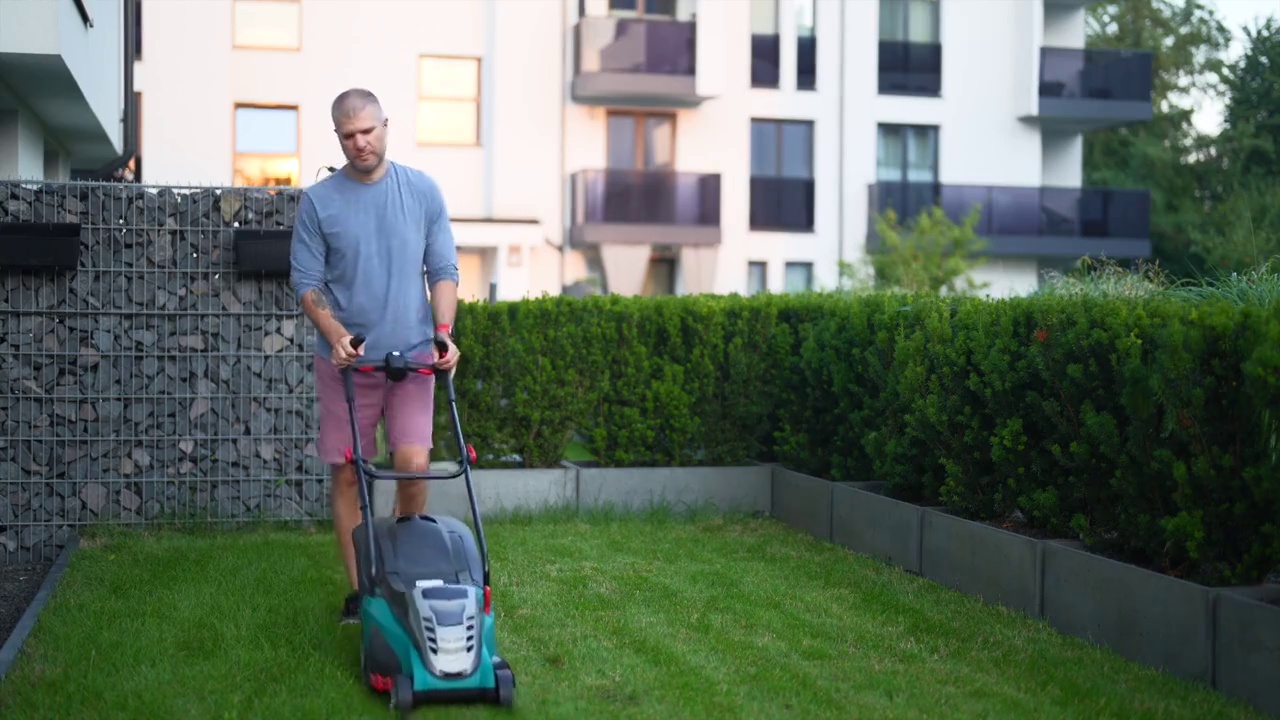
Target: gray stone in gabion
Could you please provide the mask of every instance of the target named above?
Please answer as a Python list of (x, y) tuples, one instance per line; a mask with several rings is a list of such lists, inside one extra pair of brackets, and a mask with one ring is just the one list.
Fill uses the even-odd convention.
[(81, 262), (73, 273), (0, 274), (0, 557), (0, 561), (55, 558), (74, 527), (89, 523), (199, 518), (324, 518), (329, 514), (325, 469), (315, 456), (310, 359), (312, 329), (300, 312), (286, 277), (241, 277), (234, 268), (233, 231), (238, 228), (290, 229), (299, 196), (254, 189), (152, 190), (124, 184), (0, 184), (0, 221), (81, 222)]

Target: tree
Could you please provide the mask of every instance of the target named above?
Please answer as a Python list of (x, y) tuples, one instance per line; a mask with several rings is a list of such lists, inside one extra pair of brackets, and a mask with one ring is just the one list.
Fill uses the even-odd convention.
[[(977, 235), (974, 229), (981, 215), (977, 208), (970, 212), (961, 223), (955, 223), (939, 206), (935, 205), (902, 226), (891, 208), (876, 217), (876, 226), (881, 248), (870, 256), (876, 287), (904, 290), (910, 292), (954, 293), (982, 289), (987, 283), (977, 283), (969, 273), (986, 262), (979, 254), (986, 246), (986, 241)], [(853, 268), (847, 265), (841, 269), (843, 279), (854, 276)]]
[(1154, 258), (1173, 273), (1194, 274), (1201, 268), (1191, 250), (1195, 229), (1203, 224), (1205, 209), (1200, 196), (1203, 170), (1197, 163), (1212, 139), (1199, 134), (1192, 121), (1196, 96), (1222, 92), (1224, 67), (1223, 55), (1231, 39), (1230, 31), (1202, 0), (1111, 0), (1090, 6), (1087, 18), (1088, 47), (1094, 48), (1147, 50), (1153, 53), (1153, 120), (1091, 133), (1085, 138), (1085, 179), (1087, 184), (1108, 187), (1137, 187), (1149, 189), (1152, 195), (1152, 238)]
[(1221, 149), (1228, 166), (1223, 169), (1233, 172), (1240, 181), (1247, 183), (1259, 180), (1274, 182), (1280, 177), (1280, 20), (1273, 16), (1253, 29), (1245, 28), (1245, 50), (1240, 59), (1225, 72), (1224, 84), (1229, 97), (1224, 114), (1224, 128), (1220, 136)]
[(1245, 50), (1240, 58), (1224, 71), (1224, 85), (1228, 94), (1222, 130), (1202, 160), (1202, 196), (1208, 208), (1204, 221), (1192, 233), (1192, 253), (1206, 268), (1218, 272), (1243, 272), (1280, 255), (1280, 21), (1270, 18), (1253, 29), (1245, 28)]

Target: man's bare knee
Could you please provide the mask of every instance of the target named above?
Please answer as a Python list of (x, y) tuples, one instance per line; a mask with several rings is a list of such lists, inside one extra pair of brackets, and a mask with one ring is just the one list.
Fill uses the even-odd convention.
[(429, 449), (416, 446), (404, 446), (396, 449), (394, 453), (394, 464), (398, 470), (402, 472), (425, 473), (429, 466)]
[(331, 467), (331, 481), (334, 489), (356, 489), (357, 475), (354, 466), (349, 464), (339, 464)]

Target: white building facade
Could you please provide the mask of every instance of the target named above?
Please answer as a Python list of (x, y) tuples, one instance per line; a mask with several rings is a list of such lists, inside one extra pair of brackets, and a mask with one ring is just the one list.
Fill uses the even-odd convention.
[(68, 0), (61, 2), (0, 0), (0, 180), (64, 181), (76, 176), (107, 178), (126, 168), (133, 154), (132, 49), (136, 38), (132, 0)]
[(1033, 289), (1042, 268), (1100, 252), (1116, 259), (1149, 255), (1146, 193), (1081, 189), (1083, 134), (1091, 129), (1150, 118), (1150, 58), (1142, 54), (1083, 52), (1085, 0), (199, 0), (142, 0), (142, 54), (134, 69), (140, 99), (142, 181), (148, 184), (307, 185), (343, 161), (328, 113), (333, 96), (351, 86), (370, 88), (390, 115), (390, 157), (434, 175), (445, 191), (462, 256), (464, 297), (511, 299), (559, 292), (582, 281), (620, 294), (775, 292), (836, 287), (841, 261), (856, 263), (876, 247), (871, 209), (891, 206), (912, 215), (937, 202), (960, 218), (975, 201), (985, 207), (979, 231), (990, 241), (990, 260), (979, 276), (999, 296)]

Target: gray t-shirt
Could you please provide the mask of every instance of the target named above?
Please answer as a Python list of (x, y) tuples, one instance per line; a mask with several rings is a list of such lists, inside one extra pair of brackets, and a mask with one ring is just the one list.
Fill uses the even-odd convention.
[[(365, 359), (382, 359), (388, 351), (429, 354), (435, 323), (426, 288), (443, 279), (458, 281), (456, 248), (444, 199), (436, 182), (423, 172), (390, 161), (386, 173), (376, 182), (365, 184), (339, 170), (304, 190), (299, 202), (291, 245), (292, 283), (300, 302), (305, 292), (318, 287), (324, 292), (334, 314), (350, 333), (366, 336)], [(316, 332), (315, 354), (328, 358), (332, 349), (324, 337)]]

